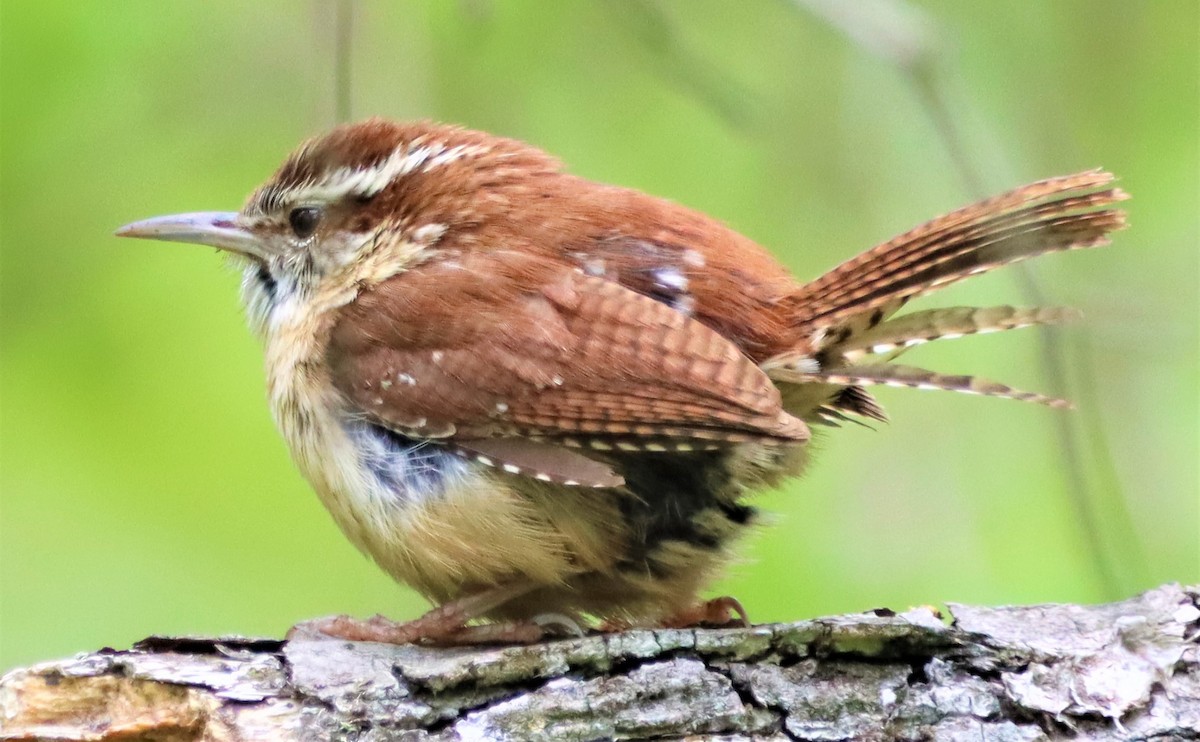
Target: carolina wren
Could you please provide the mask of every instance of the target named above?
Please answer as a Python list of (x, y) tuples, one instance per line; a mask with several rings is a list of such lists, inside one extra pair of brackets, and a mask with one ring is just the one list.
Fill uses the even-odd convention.
[(231, 252), (244, 269), (242, 292), (251, 325), (264, 341), (271, 409), (295, 460), (347, 537), (392, 576), (441, 606), (415, 621), (328, 619), (317, 626), (327, 634), (354, 639), (453, 642), (535, 640), (552, 624), (671, 625), (730, 621), (741, 608), (730, 597), (701, 604), (697, 597), (729, 559), (731, 543), (756, 520), (747, 496), (801, 472), (812, 425), (886, 416), (866, 387), (884, 385), (953, 390), (1064, 406), (1066, 402), (967, 376), (949, 376), (892, 362), (909, 347), (932, 340), (1069, 319), (1069, 310), (959, 307), (895, 314), (907, 301), (974, 274), (1042, 253), (1100, 245), (1125, 222), (1111, 174), (1097, 170), (1040, 181), (934, 219), (803, 284), (795, 281), (766, 250), (711, 218), (663, 199), (565, 174), (556, 159), (525, 143), (452, 126), (373, 119), (337, 128), (300, 146), (238, 212), (193, 213), (155, 218), (123, 226), (117, 235), (203, 244)]

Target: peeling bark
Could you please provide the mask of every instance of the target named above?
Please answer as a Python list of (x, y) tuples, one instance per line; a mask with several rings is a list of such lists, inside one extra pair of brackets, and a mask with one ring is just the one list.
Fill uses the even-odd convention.
[(949, 623), (924, 608), (897, 615), (888, 611), (728, 630), (637, 630), (519, 647), (446, 649), (309, 639), (151, 638), (125, 651), (108, 650), (12, 671), (0, 680), (0, 740), (181, 740), (334, 739), (359, 740), (595, 740), (599, 739), (874, 740), (1200, 739), (1200, 589), (1167, 585), (1125, 602), (1089, 607), (1070, 605), (994, 608), (951, 605)]

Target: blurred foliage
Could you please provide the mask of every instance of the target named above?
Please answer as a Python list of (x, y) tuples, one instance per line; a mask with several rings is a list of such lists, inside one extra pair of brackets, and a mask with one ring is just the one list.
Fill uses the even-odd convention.
[[(1093, 601), (1200, 574), (1198, 492), (1200, 182), (1197, 5), (1192, 2), (921, 2), (945, 100), (970, 162), (955, 162), (908, 74), (795, 3), (776, 1), (570, 2), (363, 2), (355, 8), (351, 62), (353, 114), (450, 120), (524, 139), (557, 153), (577, 173), (650, 191), (714, 214), (776, 251), (800, 276), (810, 277), (876, 242), (974, 198), (961, 175), (964, 163), (992, 190), (1102, 164), (1122, 177), (1133, 225), (1110, 248), (1045, 258), (1030, 266), (1054, 301), (1085, 309), (1087, 322), (1068, 331), (1074, 414), (988, 399), (895, 390), (880, 393), (895, 422), (878, 430), (842, 429), (816, 440), (817, 462), (806, 479), (761, 499), (776, 521), (746, 545), (747, 559), (717, 589), (739, 595), (757, 621), (945, 601)], [(5, 2), (0, 19), (2, 312), (0, 455), (0, 667), (138, 639), (152, 632), (280, 634), (298, 619), (339, 612), (414, 617), (426, 607), (418, 595), (391, 583), (342, 538), (291, 464), (265, 407), (259, 348), (242, 325), (233, 276), (210, 249), (114, 240), (110, 231), (126, 221), (167, 212), (234, 208), (296, 143), (335, 121), (335, 8), (331, 2)], [(1025, 331), (920, 349), (920, 361), (948, 371), (971, 371), (1033, 389), (1047, 388), (1035, 334)], [(1118, 584), (1104, 586), (1071, 501), (1054, 415), (1072, 414), (1103, 544)], [(1022, 302), (1012, 270), (939, 294), (937, 304)]]

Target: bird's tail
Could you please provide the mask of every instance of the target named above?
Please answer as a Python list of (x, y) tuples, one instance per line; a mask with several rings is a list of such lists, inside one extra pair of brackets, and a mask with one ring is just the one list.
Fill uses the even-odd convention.
[[(1064, 400), (1018, 391), (1003, 385), (968, 376), (949, 376), (891, 362), (910, 347), (933, 340), (1067, 321), (1077, 313), (1063, 308), (961, 307), (928, 310), (893, 316), (905, 303), (967, 277), (1048, 252), (1098, 246), (1108, 243), (1108, 233), (1125, 227), (1125, 212), (1112, 207), (1128, 195), (1111, 185), (1114, 176), (1099, 169), (1037, 182), (944, 215), (851, 259), (804, 286), (788, 299), (794, 308), (790, 313), (807, 338), (805, 347), (763, 363), (772, 378), (785, 383), (830, 385), (835, 395), (817, 410), (818, 416), (846, 412), (882, 419), (881, 412), (860, 388), (875, 384), (951, 390), (1032, 401), (1055, 406), (1068, 406)], [(837, 391), (849, 388), (860, 390), (849, 395)]]

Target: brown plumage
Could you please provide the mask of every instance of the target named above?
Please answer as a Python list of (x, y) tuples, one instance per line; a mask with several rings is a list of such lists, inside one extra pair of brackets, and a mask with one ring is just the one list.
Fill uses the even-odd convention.
[[(781, 410), (779, 393), (764, 372), (723, 336), (665, 304), (600, 277), (590, 276), (552, 260), (503, 249), (466, 253), (452, 261), (429, 261), (381, 284), (344, 309), (334, 329), (327, 353), (335, 385), (368, 415), (413, 436), (454, 438), (610, 436), (715, 440), (741, 434), (784, 442), (808, 438), (802, 423)], [(459, 280), (461, 273), (489, 278), (486, 288)]]
[[(563, 173), (557, 161), (527, 144), (454, 127), (374, 120), (337, 129), (297, 150), (238, 214), (183, 215), (129, 225), (123, 234), (216, 244), (246, 258), (245, 294), (252, 322), (265, 340), (272, 408), (297, 462), (348, 537), (391, 574), (443, 605), (407, 625), (339, 619), (319, 626), (335, 636), (403, 641), (529, 640), (542, 634), (529, 620), (555, 613), (557, 623), (684, 623), (730, 619), (739, 609), (729, 600), (698, 604), (699, 594), (730, 558), (729, 546), (755, 519), (746, 497), (802, 470), (810, 424), (887, 419), (865, 386), (882, 384), (958, 390), (1060, 405), (1059, 401), (966, 376), (948, 376), (891, 362), (910, 347), (934, 339), (1064, 321), (1068, 310), (958, 307), (893, 316), (907, 301), (967, 276), (1049, 251), (1100, 245), (1124, 220), (1113, 204), (1125, 197), (1101, 170), (1045, 180), (940, 217), (845, 263), (806, 285), (795, 282), (767, 251), (704, 214), (634, 191), (594, 183)], [(515, 621), (508, 628), (465, 626), (480, 616)]]

